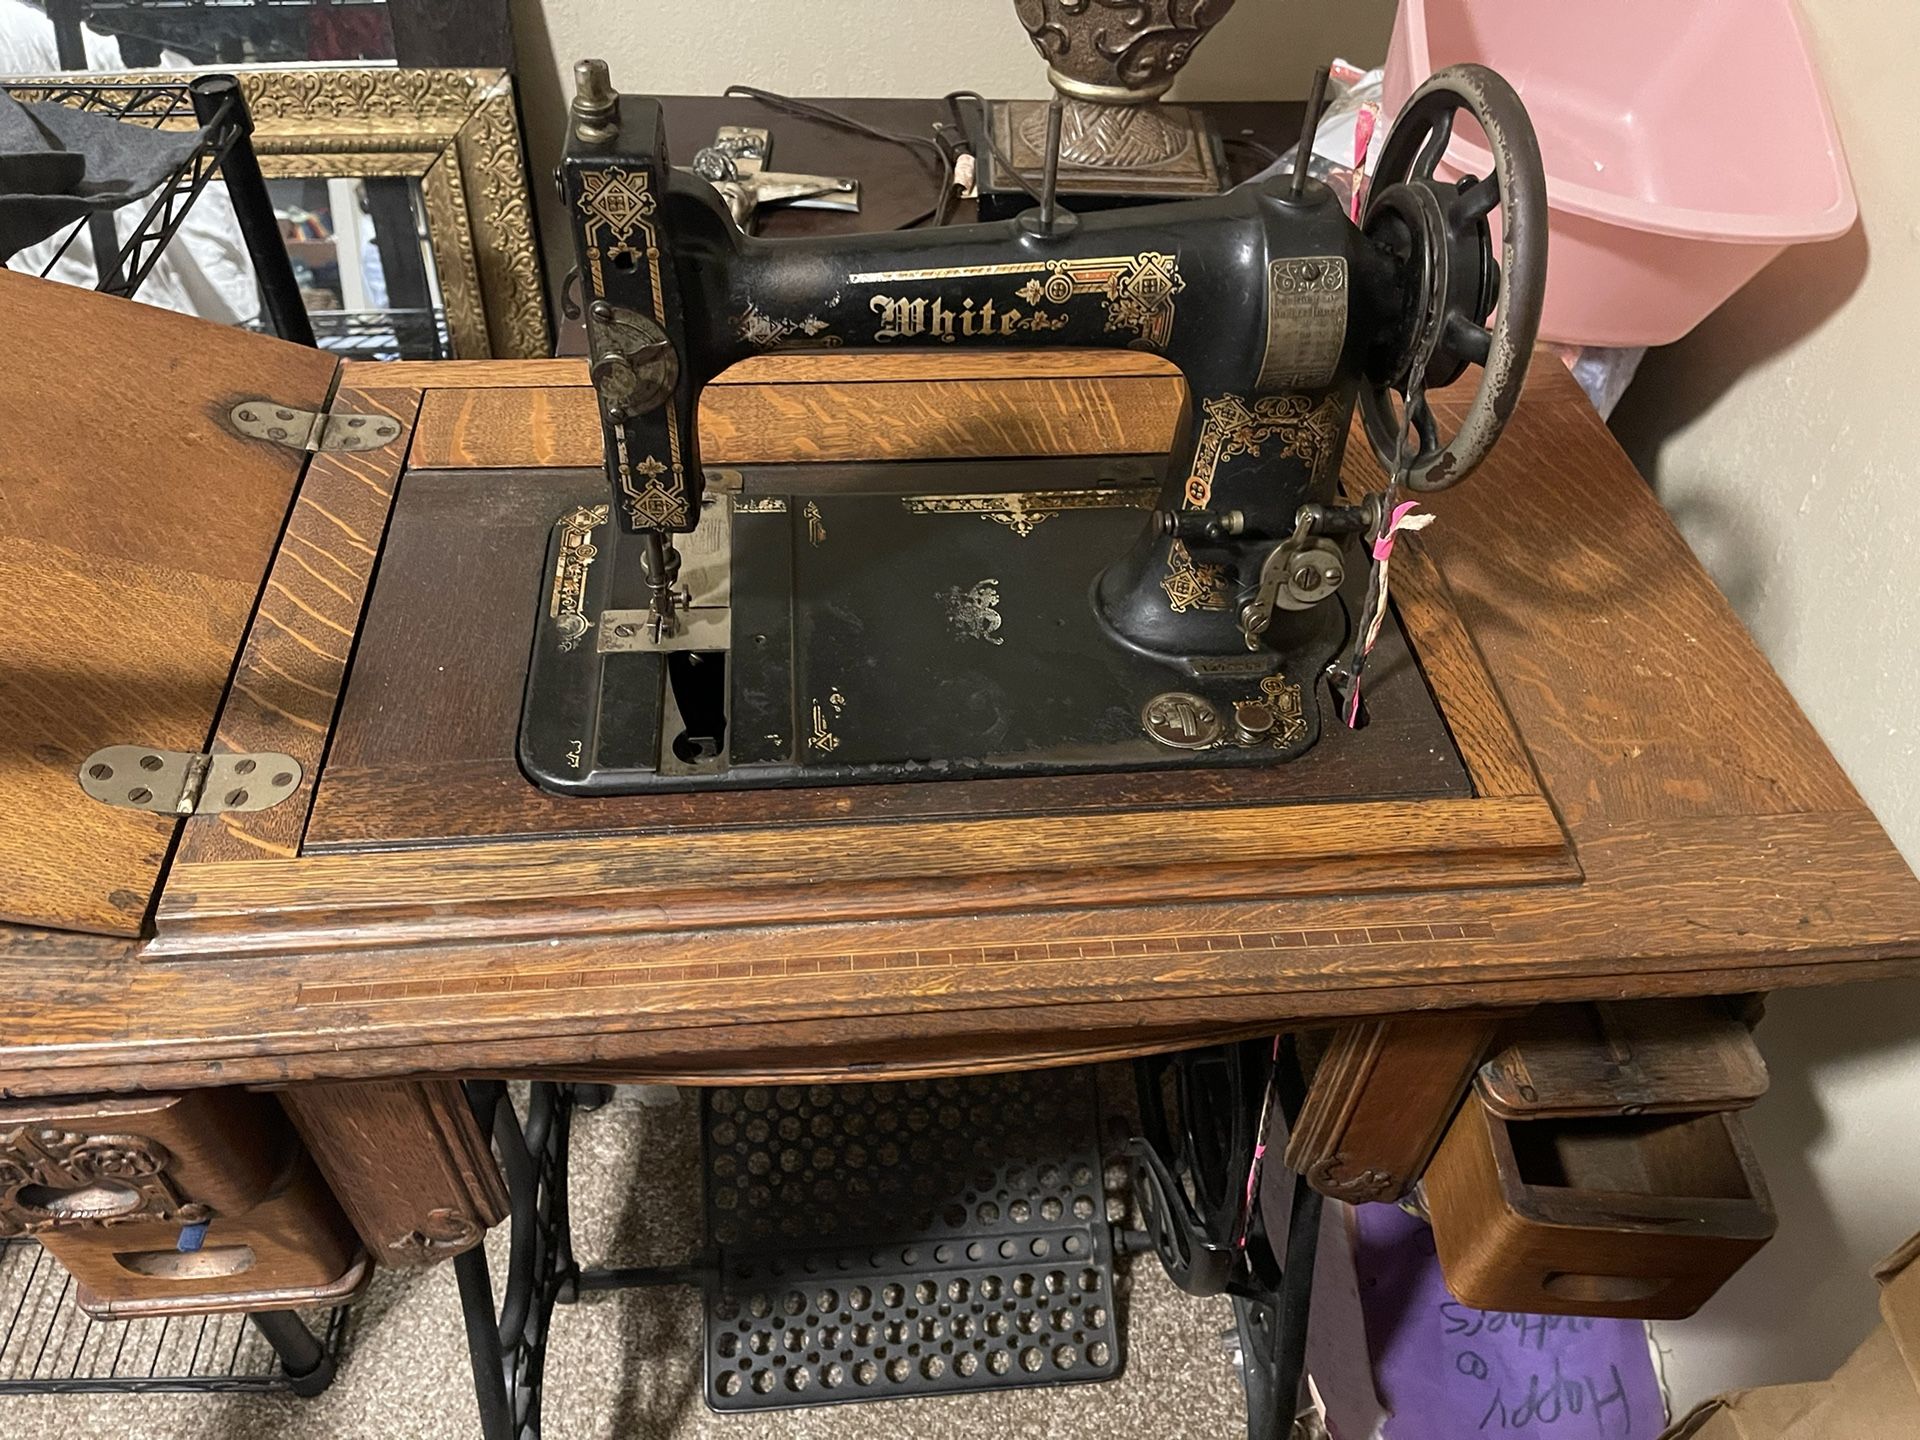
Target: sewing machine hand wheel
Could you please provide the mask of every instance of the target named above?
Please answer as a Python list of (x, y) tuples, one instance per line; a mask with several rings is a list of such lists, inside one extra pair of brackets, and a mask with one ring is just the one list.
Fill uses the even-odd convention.
[[(1409, 489), (1428, 492), (1453, 486), (1478, 464), (1498, 438), (1517, 401), (1536, 337), (1544, 288), (1547, 235), (1546, 186), (1537, 141), (1518, 96), (1500, 76), (1480, 65), (1456, 65), (1433, 75), (1410, 96), (1381, 150), (1361, 228), (1410, 267), (1415, 283), (1407, 342), (1360, 389), (1360, 405), (1371, 446), (1391, 473), (1398, 457)], [(1494, 174), (1450, 184), (1434, 178), (1461, 109), (1478, 121), (1494, 159)], [(1455, 381), (1469, 363), (1483, 367), (1477, 392), (1456, 434), (1442, 446), (1423, 392)], [(1488, 218), (1497, 207), (1502, 221), (1500, 261), (1493, 263)]]

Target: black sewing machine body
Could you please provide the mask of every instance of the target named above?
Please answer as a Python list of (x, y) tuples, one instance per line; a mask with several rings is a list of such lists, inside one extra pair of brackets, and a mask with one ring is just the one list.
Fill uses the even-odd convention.
[[(657, 103), (612, 96), (575, 118), (560, 181), (573, 218), (612, 495), (608, 506), (574, 509), (555, 526), (522, 732), (521, 763), (543, 787), (597, 793), (789, 785), (1272, 762), (1304, 753), (1320, 735), (1316, 684), (1346, 637), (1364, 568), (1348, 541), (1366, 519), (1333, 503), (1348, 426), (1362, 384), (1390, 376), (1420, 332), (1423, 292), (1405, 235), (1368, 236), (1317, 183), (1291, 194), (1284, 179), (1188, 203), (798, 242), (744, 237), (708, 184), (668, 166)], [(845, 348), (1137, 348), (1167, 357), (1187, 378), (1190, 412), (1165, 466), (1025, 462), (1016, 487), (992, 464), (837, 467), (827, 485), (797, 466), (743, 476), (703, 474), (695, 420), (701, 387), (739, 360), (772, 350)], [(1489, 267), (1457, 282), (1486, 292)]]

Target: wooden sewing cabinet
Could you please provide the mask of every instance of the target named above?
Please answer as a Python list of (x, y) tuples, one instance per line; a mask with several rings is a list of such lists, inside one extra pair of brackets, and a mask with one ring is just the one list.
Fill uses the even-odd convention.
[[(1412, 648), (1394, 683), (1429, 687), (1443, 726), (1394, 716), (1277, 769), (588, 800), (545, 795), (518, 773), (513, 745), (549, 527), (564, 504), (600, 493), (593, 399), (580, 361), (353, 364), (139, 306), (0, 273), (0, 569), (8, 602), (0, 659), (0, 1232), (39, 1234), (107, 1313), (280, 1306), (350, 1293), (371, 1264), (422, 1266), (472, 1245), (502, 1214), (502, 1181), (455, 1082), (471, 1075), (713, 1083), (939, 1075), (1128, 1057), (1292, 1029), (1315, 1032), (1319, 1066), (1287, 1159), (1334, 1196), (1399, 1196), (1441, 1146), (1428, 1197), (1460, 1214), (1457, 1268), (1485, 1296), (1631, 1313), (1692, 1308), (1771, 1226), (1729, 1111), (1758, 1093), (1752, 1073), (1690, 1074), (1669, 1094), (1622, 1058), (1508, 1084), (1524, 1063), (1482, 1065), (1504, 1029), (1593, 1015), (1589, 1004), (1722, 997), (1920, 972), (1920, 886), (1562, 367), (1542, 357), (1502, 446), (1395, 564), (1397, 609)], [(1184, 399), (1180, 378), (1150, 355), (767, 355), (713, 387), (701, 421), (710, 466), (1163, 453)], [(1607, 1190), (1612, 1144), (1647, 1184), (1652, 1230), (1695, 1188), (1725, 1223), (1705, 1287), (1653, 1301), (1621, 1277), (1590, 1285), (1554, 1247), (1587, 1189)], [(180, 817), (106, 804), (81, 789), (82, 762), (107, 745), (291, 758), (298, 775), (278, 804)], [(392, 424), (388, 442), (316, 454), (234, 429), (240, 401)], [(1517, 1141), (1505, 1131), (1574, 1115), (1689, 1111), (1585, 1150)], [(245, 1264), (165, 1259), (179, 1226), (211, 1216), (208, 1246), (249, 1252)], [(215, 766), (222, 798), (273, 779), (277, 760), (244, 774)]]

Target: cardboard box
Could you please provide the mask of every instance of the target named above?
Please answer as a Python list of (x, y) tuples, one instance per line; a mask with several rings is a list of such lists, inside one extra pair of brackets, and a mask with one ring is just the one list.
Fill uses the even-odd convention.
[(1670, 1428), (1661, 1440), (1889, 1440), (1893, 1437), (1920, 1437), (1920, 1263), (1920, 1233), (1916, 1235), (1874, 1267), (1883, 1321), (1829, 1380), (1730, 1392), (1703, 1403)]

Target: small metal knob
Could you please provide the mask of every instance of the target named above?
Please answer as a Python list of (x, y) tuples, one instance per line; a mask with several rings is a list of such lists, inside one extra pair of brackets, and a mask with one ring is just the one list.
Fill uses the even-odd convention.
[(583, 59), (574, 65), (576, 89), (570, 107), (575, 133), (581, 140), (596, 143), (611, 139), (617, 132), (617, 94), (612, 87), (608, 63), (600, 59)]
[(1270, 737), (1277, 723), (1272, 711), (1265, 702), (1256, 700), (1242, 700), (1235, 704), (1233, 712), (1233, 738), (1237, 744), (1248, 747), (1262, 743)]

